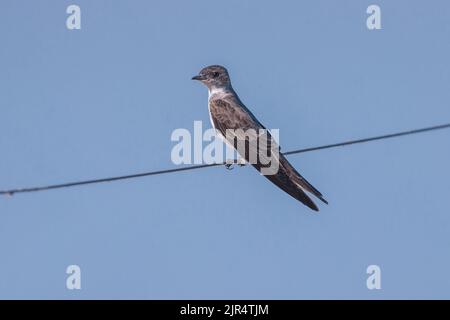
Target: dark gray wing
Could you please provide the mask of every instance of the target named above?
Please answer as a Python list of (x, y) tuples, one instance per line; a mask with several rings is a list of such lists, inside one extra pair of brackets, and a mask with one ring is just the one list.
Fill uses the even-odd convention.
[[(227, 129), (241, 129), (245, 131), (249, 129), (259, 130), (264, 128), (248, 110), (240, 105), (237, 101), (225, 99), (214, 99), (209, 102), (210, 106), (211, 117), (215, 127), (226, 139), (227, 135)], [(304, 178), (298, 173), (282, 154), (279, 154), (278, 162), (279, 160), (278, 172), (272, 175), (263, 175), (273, 183), (296, 199), (303, 203), (312, 209), (318, 211), (317, 207), (311, 199), (306, 194), (303, 190), (304, 189), (313, 194), (326, 203), (321, 193), (315, 188)], [(258, 150), (257, 137), (247, 136), (249, 135), (241, 136), (237, 133), (232, 140), (227, 139), (230, 144), (237, 148), (237, 140), (244, 139), (246, 143), (246, 154), (241, 156), (247, 161), (249, 161), (249, 152), (256, 151), (258, 155), (267, 155), (267, 150)], [(258, 157), (258, 163), (250, 163), (260, 172), (264, 165), (260, 162)], [(268, 138), (272, 141), (270, 134), (267, 132)], [(269, 149), (271, 144), (268, 144)]]

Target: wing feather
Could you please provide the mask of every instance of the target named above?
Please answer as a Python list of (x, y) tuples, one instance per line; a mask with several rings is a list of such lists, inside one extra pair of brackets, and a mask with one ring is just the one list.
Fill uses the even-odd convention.
[[(311, 193), (324, 202), (327, 203), (320, 192), (309, 183), (305, 178), (301, 176), (282, 154), (278, 153), (276, 155), (268, 152), (268, 148), (280, 148), (271, 144), (276, 143), (271, 137), (270, 132), (266, 131), (268, 141), (266, 150), (258, 150), (259, 129), (265, 129), (253, 115), (241, 102), (234, 99), (234, 95), (227, 98), (210, 99), (209, 103), (211, 118), (215, 128), (239, 153), (238, 142), (245, 143), (245, 154), (240, 154), (246, 161), (251, 163), (260, 173), (262, 169), (269, 161), (278, 161), (278, 171), (272, 175), (265, 175), (266, 178), (290, 195), (314, 210), (318, 211), (317, 207), (311, 199), (306, 194), (303, 189)], [(258, 156), (257, 163), (248, 160), (252, 153)], [(229, 131), (227, 136), (227, 129), (232, 129), (234, 134)]]

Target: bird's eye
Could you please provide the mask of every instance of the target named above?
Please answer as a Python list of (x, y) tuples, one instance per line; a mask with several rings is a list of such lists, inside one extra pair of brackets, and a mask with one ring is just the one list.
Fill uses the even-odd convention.
[(220, 77), (218, 76), (220, 75), (219, 72), (214, 72), (213, 75), (214, 78)]

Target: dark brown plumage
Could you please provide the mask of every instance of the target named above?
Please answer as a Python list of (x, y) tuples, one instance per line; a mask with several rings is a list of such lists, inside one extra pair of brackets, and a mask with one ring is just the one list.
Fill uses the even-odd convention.
[[(267, 166), (267, 162), (260, 162), (260, 156), (266, 156), (270, 151), (271, 143), (274, 143), (270, 134), (265, 128), (247, 108), (240, 100), (238, 96), (232, 88), (228, 73), (226, 69), (220, 66), (211, 66), (203, 69), (194, 79), (202, 81), (208, 88), (210, 93), (209, 100), (209, 108), (211, 119), (215, 128), (218, 132), (226, 141), (237, 149), (238, 141), (245, 142), (245, 154), (240, 155), (249, 163), (250, 152), (254, 151), (258, 155), (256, 163), (251, 163), (260, 173), (264, 167)], [(278, 170), (275, 174), (269, 175), (264, 175), (265, 177), (284, 191), (313, 210), (318, 211), (319, 209), (305, 192), (306, 191), (314, 195), (325, 203), (327, 203), (322, 194), (308, 182), (305, 178), (301, 176), (280, 152), (278, 156)], [(238, 129), (245, 131), (252, 129), (257, 133), (261, 129), (266, 130), (268, 143), (266, 148), (261, 149), (256, 136), (252, 137), (247, 136), (235, 131)], [(234, 135), (227, 135), (227, 129), (235, 130), (234, 131)]]

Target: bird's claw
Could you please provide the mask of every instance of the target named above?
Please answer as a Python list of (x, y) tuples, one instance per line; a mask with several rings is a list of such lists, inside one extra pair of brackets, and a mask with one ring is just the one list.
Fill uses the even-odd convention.
[(243, 158), (239, 158), (236, 163), (239, 167), (243, 167), (247, 165), (247, 163)]
[(234, 169), (233, 165), (235, 164), (232, 163), (226, 163), (225, 166), (226, 169), (229, 170), (233, 170)]
[(237, 160), (231, 159), (226, 160), (225, 165), (226, 169), (230, 170), (234, 169), (234, 165), (238, 165), (239, 167), (243, 167), (247, 165), (247, 162), (243, 159), (241, 158)]

